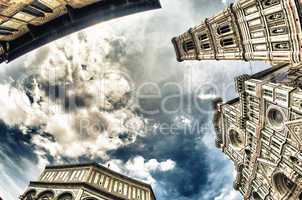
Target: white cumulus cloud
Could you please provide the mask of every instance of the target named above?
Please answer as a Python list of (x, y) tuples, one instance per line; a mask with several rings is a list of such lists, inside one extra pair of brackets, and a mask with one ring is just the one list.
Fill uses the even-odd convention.
[(122, 160), (111, 160), (106, 163), (107, 166), (111, 166), (109, 167), (114, 170), (135, 178), (145, 181), (147, 183), (152, 184), (156, 184), (156, 181), (152, 175), (152, 172), (166, 172), (174, 169), (176, 165), (174, 161), (169, 159), (161, 162), (155, 159), (146, 160), (141, 156), (137, 156), (133, 158), (124, 163)]

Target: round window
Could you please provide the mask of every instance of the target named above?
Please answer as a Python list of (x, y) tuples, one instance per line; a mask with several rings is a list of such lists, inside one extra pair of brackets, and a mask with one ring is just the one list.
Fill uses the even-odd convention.
[(238, 148), (242, 148), (244, 145), (244, 140), (242, 139), (241, 134), (237, 131), (233, 129), (232, 128), (229, 132), (229, 138), (230, 142), (234, 147)]
[(284, 113), (278, 109), (274, 107), (273, 107), (269, 109), (267, 113), (267, 117), (270, 125), (274, 128), (278, 130), (282, 130), (284, 128), (284, 124), (285, 118)]
[(273, 176), (273, 183), (275, 188), (280, 194), (284, 194), (291, 191), (295, 186), (295, 183), (293, 182), (286, 176), (282, 173), (278, 173)]

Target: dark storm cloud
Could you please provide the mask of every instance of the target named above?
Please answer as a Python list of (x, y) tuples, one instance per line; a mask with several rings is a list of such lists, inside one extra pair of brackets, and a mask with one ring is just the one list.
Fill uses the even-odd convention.
[(17, 165), (21, 165), (22, 163), (22, 159), (25, 158), (29, 160), (36, 161), (37, 161), (37, 157), (36, 156), (32, 151), (33, 147), (30, 141), (31, 141), (31, 134), (24, 134), (19, 128), (15, 127), (10, 127), (6, 125), (3, 121), (0, 121), (0, 132), (1, 138), (0, 140), (1, 152), (7, 156), (13, 159), (14, 161)]
[[(18, 126), (13, 127), (9, 126), (2, 121), (0, 121), (0, 133), (1, 137), (0, 142), (0, 148), (1, 150), (0, 155), (0, 159), (10, 158), (11, 161), (17, 166), (21, 168), (24, 164), (24, 159), (37, 164), (39, 160), (38, 156), (35, 151), (38, 150), (45, 153), (46, 157), (45, 158), (51, 163), (55, 159), (51, 156), (50, 156), (48, 151), (46, 147), (44, 148), (38, 147), (32, 143), (32, 140), (35, 135), (39, 135), (45, 139), (50, 141), (55, 142), (55, 138), (51, 135), (45, 132), (41, 132), (39, 127), (28, 127), (22, 131)], [(14, 173), (18, 176), (22, 177), (23, 171), (17, 171)]]
[[(111, 40), (107, 39), (106, 41), (107, 41), (110, 47), (110, 51), (105, 55), (106, 60), (112, 63), (119, 63), (123, 61), (121, 60), (127, 58), (127, 48), (128, 50), (127, 45), (122, 39), (117, 39)], [(130, 45), (129, 43), (128, 45)]]
[[(122, 148), (111, 154), (113, 158), (121, 159), (125, 161), (129, 160), (134, 155), (141, 155), (147, 159), (157, 158), (160, 161), (171, 159), (176, 162), (176, 166), (174, 170), (167, 172), (160, 172), (153, 174), (154, 177), (160, 185), (163, 190), (167, 192), (166, 194), (162, 194), (158, 199), (181, 199), (186, 198), (195, 199), (201, 191), (203, 187), (207, 182), (207, 178), (208, 164), (204, 160), (205, 155), (204, 151), (206, 147), (198, 143), (200, 139), (195, 135), (184, 135), (180, 132), (175, 135), (167, 135), (157, 134), (151, 137), (143, 138), (139, 138), (136, 143), (124, 148)], [(160, 194), (162, 192), (156, 191)]]
[[(0, 179), (3, 181), (0, 184), (1, 189), (0, 194), (7, 198), (15, 199), (14, 194), (17, 193), (21, 193), (23, 189), (28, 183), (28, 179), (34, 178), (38, 174), (33, 173), (28, 167), (32, 165), (36, 165), (38, 161), (37, 155), (33, 152), (34, 146), (30, 143), (31, 137), (30, 132), (34, 130), (29, 130), (29, 134), (24, 134), (19, 128), (15, 127), (10, 127), (1, 121), (0, 122), (0, 160), (1, 166)], [(24, 169), (27, 169), (26, 174), (24, 170)]]
[[(205, 113), (201, 113), (199, 109), (196, 108), (197, 105), (189, 104), (193, 98), (197, 98), (192, 95), (187, 95), (181, 96), (179, 93), (179, 98), (172, 99), (167, 103), (172, 107), (178, 107), (180, 102), (185, 98), (184, 106), (178, 113), (172, 114), (167, 114), (162, 111), (157, 115), (147, 116), (158, 123), (165, 123), (169, 126), (174, 128), (166, 130), (157, 129), (146, 137), (139, 137), (135, 143), (109, 153), (112, 158), (123, 160), (125, 162), (137, 155), (143, 156), (146, 160), (155, 158), (161, 161), (170, 159), (176, 162), (176, 166), (174, 170), (166, 172), (156, 172), (152, 174), (156, 180), (158, 187), (156, 192), (158, 195), (159, 199), (175, 199), (179, 200), (186, 199), (198, 199), (199, 195), (203, 190), (208, 181), (208, 175), (210, 166), (208, 162), (205, 160), (207, 152), (207, 147), (201, 140), (205, 133), (207, 120), (209, 116)], [(179, 91), (174, 91), (166, 88), (166, 91), (162, 91), (164, 95), (162, 99), (152, 100), (145, 99), (142, 106), (150, 106), (154, 108), (160, 108), (161, 102), (167, 95), (175, 95)], [(184, 128), (174, 120), (176, 117), (181, 115), (191, 116), (193, 125)], [(211, 102), (201, 102), (199, 106), (206, 108), (211, 106)]]
[[(65, 111), (73, 111), (78, 109), (85, 108), (89, 107), (92, 103), (94, 97), (91, 94), (83, 92), (79, 94), (68, 94), (67, 90), (71, 90), (72, 87), (77, 87), (70, 84), (51, 84), (48, 82), (42, 82), (38, 85), (40, 89), (45, 92), (46, 96), (46, 97), (55, 102), (60, 102), (60, 104)], [(33, 90), (30, 86), (25, 84), (26, 85), (22, 85), (31, 92), (27, 92), (28, 98), (32, 99), (31, 91), (33, 91)], [(39, 100), (43, 102), (43, 99)]]

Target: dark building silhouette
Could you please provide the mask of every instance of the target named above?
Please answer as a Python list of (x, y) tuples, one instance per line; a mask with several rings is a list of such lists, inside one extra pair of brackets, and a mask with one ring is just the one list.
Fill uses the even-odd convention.
[(0, 0), (0, 62), (9, 62), (25, 54), (30, 51), (50, 42), (64, 36), (100, 22), (127, 15), (139, 12), (160, 8), (160, 4), (159, 0), (53, 0), (49, 1), (43, 0)]

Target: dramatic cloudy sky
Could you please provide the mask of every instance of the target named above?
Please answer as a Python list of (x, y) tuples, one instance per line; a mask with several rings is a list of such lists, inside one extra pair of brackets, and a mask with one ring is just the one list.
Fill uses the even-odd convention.
[(264, 68), (266, 64), (260, 63), (224, 62), (209, 61), (177, 63), (170, 40), (174, 36), (186, 31), (189, 27), (200, 23), (206, 16), (210, 16), (223, 9), (229, 1), (219, 0), (162, 0), (163, 9), (129, 16), (97, 25), (54, 42), (27, 55), (9, 64), (1, 64), (0, 69), (0, 91), (1, 97), (0, 130), (0, 196), (6, 200), (15, 200), (25, 189), (30, 180), (35, 180), (46, 165), (95, 161), (106, 165), (110, 163), (111, 168), (127, 175), (143, 180), (153, 185), (158, 200), (226, 200), (240, 199), (239, 194), (232, 189), (234, 170), (232, 163), (214, 147), (214, 134), (211, 122), (212, 118), (211, 103), (218, 96), (222, 96), (225, 100), (234, 97), (233, 77), (243, 73), (251, 73)]

